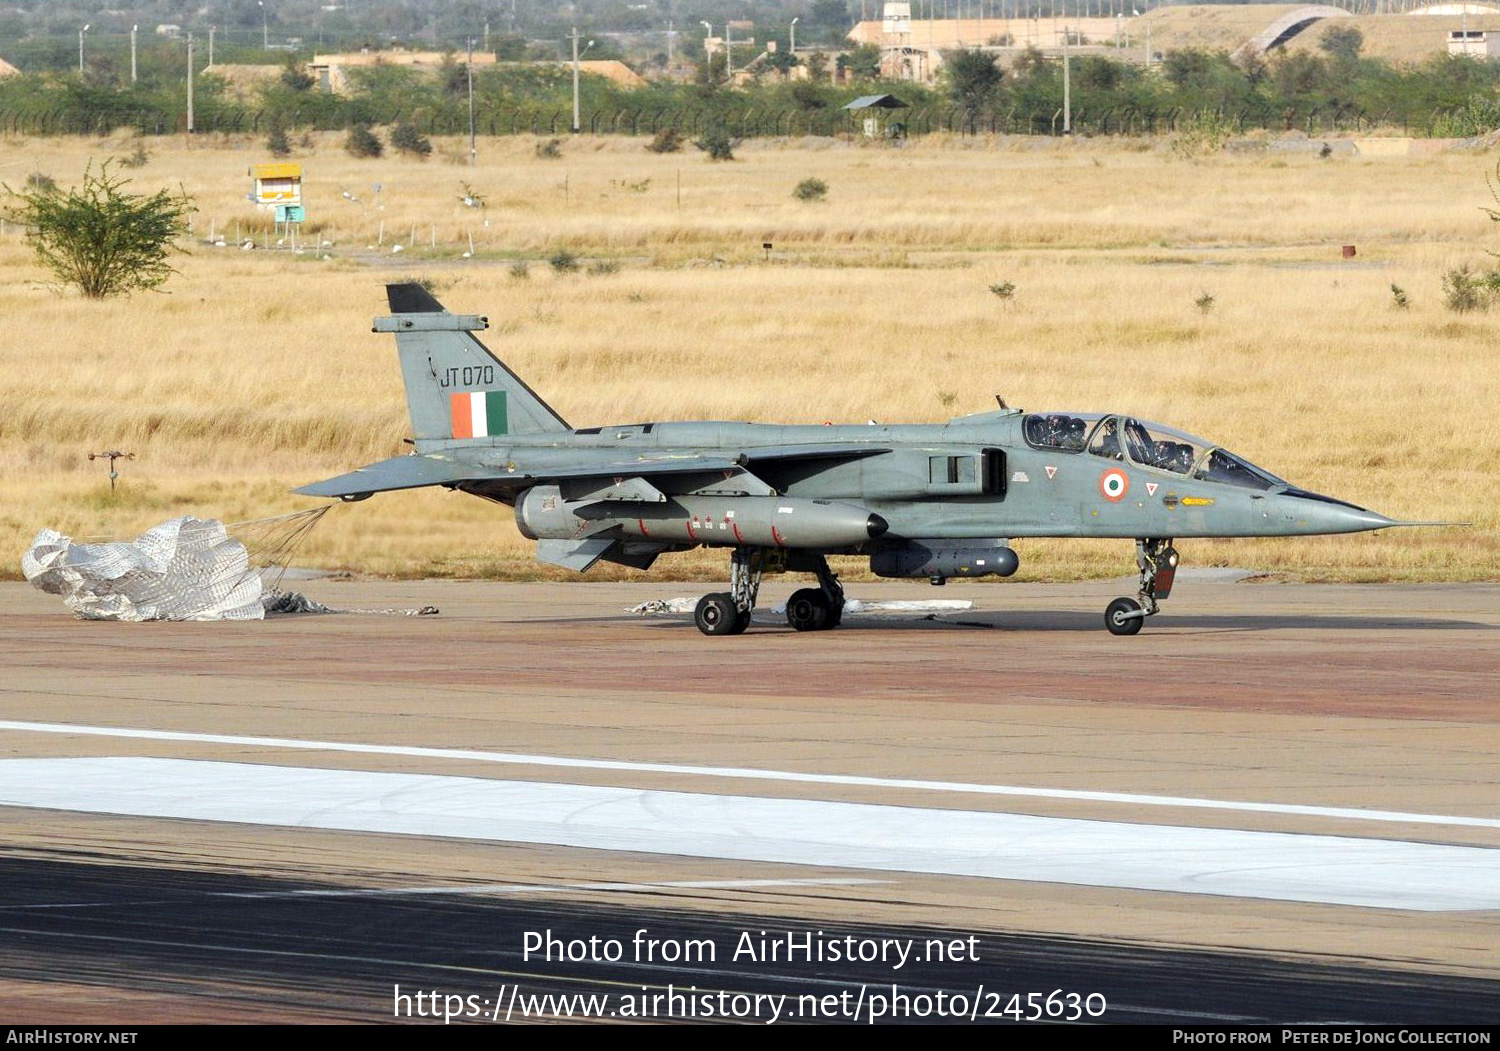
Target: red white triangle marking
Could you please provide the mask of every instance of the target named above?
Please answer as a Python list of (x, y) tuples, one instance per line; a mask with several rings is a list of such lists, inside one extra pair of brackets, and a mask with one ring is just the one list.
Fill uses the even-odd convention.
[(1047, 465), (1044, 469), (1049, 480), (1055, 476), (1057, 469), (1055, 466)]
[(1148, 496), (1153, 496), (1158, 487), (1159, 483), (1149, 482), (1146, 485)]

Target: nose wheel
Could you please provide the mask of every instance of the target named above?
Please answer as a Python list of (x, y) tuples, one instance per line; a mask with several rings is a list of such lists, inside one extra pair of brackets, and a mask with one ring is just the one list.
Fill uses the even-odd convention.
[(1141, 604), (1134, 599), (1122, 597), (1112, 601), (1106, 609), (1105, 624), (1110, 633), (1119, 636), (1130, 636), (1140, 632), (1146, 615)]
[(1137, 599), (1122, 597), (1111, 602), (1105, 612), (1105, 626), (1110, 633), (1119, 636), (1129, 636), (1139, 633), (1146, 618), (1159, 612), (1159, 601), (1169, 597), (1175, 578), (1175, 574), (1180, 558), (1170, 539), (1158, 539), (1137, 540), (1137, 560), (1140, 573), (1140, 587)]

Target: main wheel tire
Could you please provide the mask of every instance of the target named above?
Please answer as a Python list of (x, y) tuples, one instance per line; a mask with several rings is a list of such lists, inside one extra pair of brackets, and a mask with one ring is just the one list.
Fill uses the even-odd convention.
[(743, 611), (736, 610), (736, 614), (734, 627), (728, 634), (743, 634), (748, 628), (752, 619), (752, 611), (749, 610)]
[(1131, 613), (1138, 613), (1142, 608), (1141, 604), (1133, 599), (1121, 597), (1115, 600), (1106, 608), (1105, 623), (1109, 633), (1119, 636), (1130, 636), (1136, 634), (1141, 630), (1145, 618), (1141, 616), (1125, 616)]
[(819, 589), (800, 589), (792, 594), (787, 603), (786, 616), (789, 625), (797, 631), (808, 631), (821, 630), (828, 626), (829, 610), (827, 596)]
[(824, 628), (830, 630), (838, 627), (841, 623), (844, 610), (844, 605), (841, 601), (839, 604), (830, 606), (827, 619)]
[(739, 613), (730, 595), (726, 593), (711, 593), (702, 597), (695, 608), (695, 624), (703, 634), (712, 636), (734, 634), (739, 618)]

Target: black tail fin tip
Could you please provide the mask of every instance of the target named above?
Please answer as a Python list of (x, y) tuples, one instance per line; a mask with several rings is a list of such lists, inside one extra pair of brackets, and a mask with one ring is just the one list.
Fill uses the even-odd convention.
[(419, 283), (407, 282), (387, 284), (387, 291), (390, 310), (394, 314), (433, 313), (443, 313), (447, 310), (430, 292)]

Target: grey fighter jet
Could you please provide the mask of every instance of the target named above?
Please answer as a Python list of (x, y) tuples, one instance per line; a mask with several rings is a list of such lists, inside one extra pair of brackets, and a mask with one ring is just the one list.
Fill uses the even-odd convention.
[(1104, 624), (1115, 635), (1134, 635), (1169, 595), (1179, 559), (1172, 538), (1285, 536), (1358, 532), (1403, 524), (1349, 503), (1299, 489), (1214, 443), (1165, 426), (1119, 414), (1027, 413), (1007, 408), (925, 425), (775, 425), (710, 421), (572, 427), (474, 336), (489, 324), (483, 316), (451, 313), (418, 284), (388, 285), (391, 316), (376, 319), (374, 331), (395, 334), (412, 425), (414, 451), (295, 491), (354, 502), (385, 491), (440, 485), (510, 506), (521, 534), (536, 541), (539, 560), (583, 572), (601, 559), (645, 570), (662, 554), (706, 545), (730, 550), (731, 590), (704, 596), (695, 609), (696, 626), (706, 635), (738, 634), (749, 626), (763, 573), (811, 572), (819, 586), (795, 591), (786, 608), (786, 621), (798, 631), (829, 629), (840, 624), (845, 596), (827, 555), (868, 556), (872, 571), (883, 577), (946, 579), (1012, 575), (1019, 563), (1009, 541), (1019, 537), (1103, 537), (1135, 540), (1139, 595), (1114, 599), (1105, 611)]

